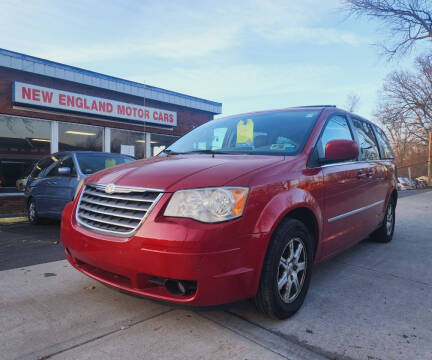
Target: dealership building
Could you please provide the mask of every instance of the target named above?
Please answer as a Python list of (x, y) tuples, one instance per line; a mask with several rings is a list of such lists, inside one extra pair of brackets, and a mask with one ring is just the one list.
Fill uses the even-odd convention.
[(0, 49), (0, 188), (3, 192), (14, 187), (16, 180), (27, 175), (33, 163), (45, 156), (60, 151), (77, 150), (100, 151), (129, 154), (137, 158), (145, 158), (154, 156), (177, 139), (195, 127), (213, 119), (214, 114), (221, 114), (223, 104), (144, 84), (126, 80), (2, 49)]

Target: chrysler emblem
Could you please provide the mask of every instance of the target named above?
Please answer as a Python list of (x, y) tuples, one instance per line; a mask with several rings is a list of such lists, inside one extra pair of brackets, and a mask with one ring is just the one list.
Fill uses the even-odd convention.
[(105, 189), (105, 192), (109, 194), (111, 194), (115, 192), (115, 184), (108, 184)]

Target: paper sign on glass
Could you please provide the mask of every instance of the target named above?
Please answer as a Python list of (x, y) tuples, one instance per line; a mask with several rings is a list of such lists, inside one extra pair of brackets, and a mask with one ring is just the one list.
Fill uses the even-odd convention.
[(238, 146), (252, 146), (253, 142), (254, 124), (254, 123), (252, 119), (248, 119), (246, 120), (240, 120), (237, 125), (237, 140), (236, 142)]

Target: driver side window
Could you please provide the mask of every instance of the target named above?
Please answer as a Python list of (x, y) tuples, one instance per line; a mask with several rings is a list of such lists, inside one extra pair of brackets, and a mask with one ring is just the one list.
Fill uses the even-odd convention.
[(340, 115), (336, 115), (331, 118), (327, 123), (325, 128), (321, 136), (320, 142), (317, 147), (319, 156), (320, 158), (324, 158), (325, 152), (325, 146), (329, 141), (342, 139), (343, 140), (353, 140), (352, 134), (347, 121), (345, 117)]
[(64, 157), (61, 162), (61, 167), (68, 167), (72, 170), (71, 171), (69, 176), (73, 177), (76, 176), (76, 172), (74, 162), (72, 156), (68, 155), (69, 156)]

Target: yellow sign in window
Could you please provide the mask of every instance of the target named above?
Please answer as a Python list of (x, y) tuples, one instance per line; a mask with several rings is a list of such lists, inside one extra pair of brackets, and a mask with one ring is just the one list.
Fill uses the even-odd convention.
[(253, 120), (252, 119), (249, 119), (245, 120), (240, 120), (237, 125), (237, 142), (236, 140), (237, 145), (242, 146), (252, 146), (253, 142), (254, 124)]
[(105, 160), (105, 168), (108, 168), (116, 165), (116, 160), (114, 159), (109, 159), (109, 158)]

